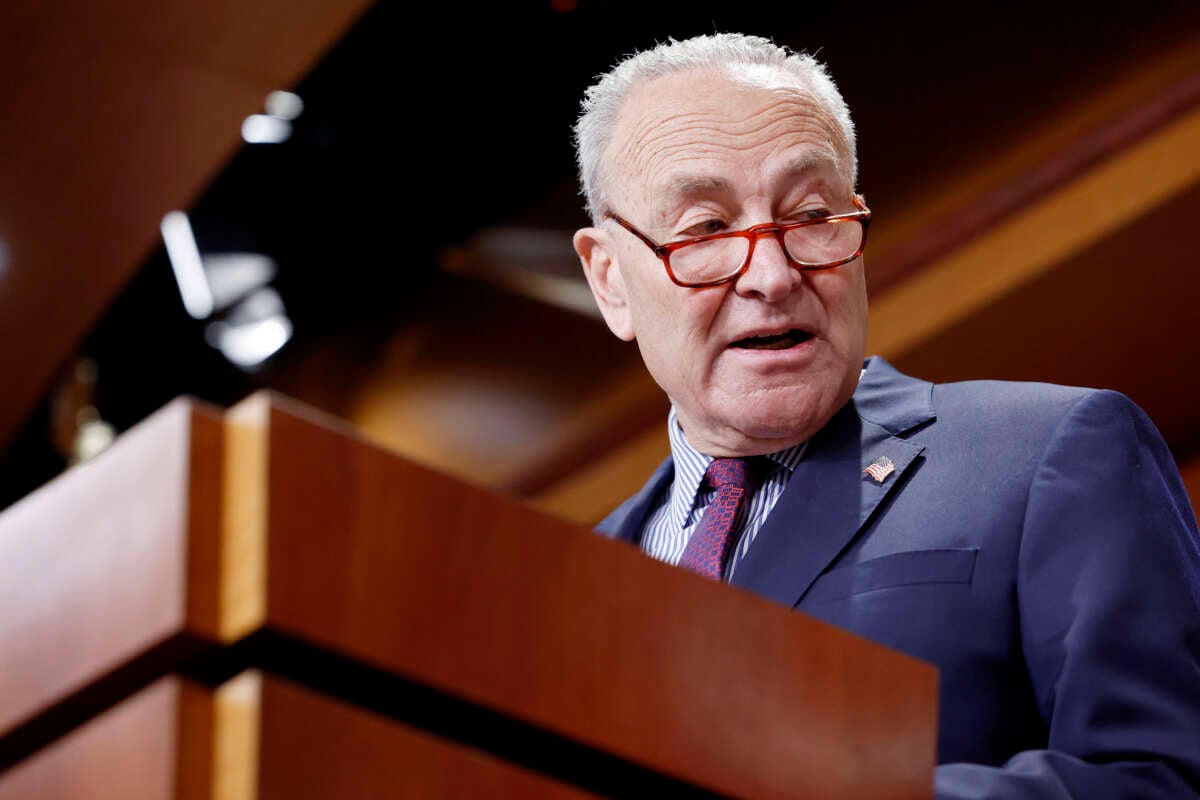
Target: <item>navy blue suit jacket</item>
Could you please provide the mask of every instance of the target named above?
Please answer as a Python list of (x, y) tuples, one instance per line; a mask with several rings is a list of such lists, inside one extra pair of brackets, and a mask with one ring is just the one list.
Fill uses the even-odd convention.
[[(1041, 384), (982, 381), (937, 385), (904, 376), (879, 358), (871, 359), (852, 400), (816, 435), (731, 583), (937, 665), (941, 677), (937, 793), (943, 798), (1195, 798), (1200, 787), (1200, 545), (1195, 520), (1170, 452), (1146, 415), (1120, 393)], [(641, 491), (601, 523), (600, 532), (636, 542), (649, 507), (674, 474), (669, 458)], [(892, 459), (896, 469), (881, 485), (863, 471), (880, 455)]]

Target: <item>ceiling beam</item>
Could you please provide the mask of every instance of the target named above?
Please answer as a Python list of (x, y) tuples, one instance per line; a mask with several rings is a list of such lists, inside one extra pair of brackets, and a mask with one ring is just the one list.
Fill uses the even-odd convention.
[(168, 211), (187, 207), (236, 150), (242, 118), (260, 111), (268, 91), (291, 88), (367, 7), (370, 0), (245, 0), (241, 2), (198, 0), (118, 0), (114, 2), (13, 0), (0, 4), (0, 29), (7, 32), (0, 59), (6, 87), (0, 98), (0, 300), (0, 450), (7, 445), (53, 377), (156, 244), (159, 223)]

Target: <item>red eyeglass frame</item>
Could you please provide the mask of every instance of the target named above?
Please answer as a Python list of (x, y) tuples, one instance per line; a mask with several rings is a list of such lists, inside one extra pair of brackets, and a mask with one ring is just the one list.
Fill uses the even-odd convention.
[[(742, 230), (717, 233), (661, 244), (656, 242), (615, 213), (607, 212), (605, 216), (612, 219), (643, 242), (663, 263), (669, 277), (676, 285), (687, 288), (708, 288), (734, 281), (747, 271), (753, 256), (755, 245), (759, 237), (768, 234), (775, 236), (788, 262), (793, 268), (804, 271), (813, 271), (831, 269), (850, 262), (861, 256), (865, 248), (872, 213), (860, 194), (854, 194), (852, 200), (858, 211), (816, 219), (789, 223), (764, 223)], [(749, 239), (748, 252), (741, 267), (734, 273), (722, 278), (696, 283), (682, 281), (675, 274), (670, 265), (669, 256), (675, 251), (687, 246), (709, 241), (736, 237)], [(834, 262), (815, 265), (797, 261), (788, 251), (783, 238), (788, 231), (816, 225), (848, 223), (857, 222), (862, 226), (862, 238), (859, 246), (851, 256)]]

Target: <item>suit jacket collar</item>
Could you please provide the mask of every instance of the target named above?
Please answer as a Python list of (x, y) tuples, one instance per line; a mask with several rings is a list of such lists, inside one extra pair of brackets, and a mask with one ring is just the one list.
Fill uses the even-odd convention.
[[(925, 448), (900, 437), (933, 420), (932, 384), (904, 376), (880, 358), (871, 358), (852, 400), (813, 438), (810, 447), (734, 575), (732, 582), (790, 606), (797, 604), (819, 576), (868, 523), (882, 502), (902, 485), (905, 476)], [(890, 461), (893, 470), (880, 481), (867, 474), (865, 469), (883, 457)]]
[(906, 376), (898, 371), (884, 359), (874, 355), (865, 362), (864, 372), (851, 402), (863, 420), (872, 422), (888, 431), (892, 435), (900, 436), (935, 419), (932, 398), (933, 383)]
[[(797, 604), (814, 581), (863, 528), (883, 500), (902, 483), (904, 476), (924, 449), (900, 437), (934, 420), (932, 384), (903, 375), (880, 357), (869, 360), (852, 400), (814, 437), (785, 490), (743, 561), (739, 564), (732, 582), (788, 605)], [(597, 528), (608, 536), (637, 543), (651, 506), (674, 475), (670, 457), (662, 463), (639, 493), (624, 503)], [(881, 456), (890, 459), (895, 468), (881, 483), (865, 474), (865, 469)]]
[(640, 542), (643, 527), (656, 499), (674, 478), (674, 467), (672, 459), (668, 457), (658, 467), (639, 492), (625, 501), (598, 525), (596, 531), (609, 537), (635, 543)]

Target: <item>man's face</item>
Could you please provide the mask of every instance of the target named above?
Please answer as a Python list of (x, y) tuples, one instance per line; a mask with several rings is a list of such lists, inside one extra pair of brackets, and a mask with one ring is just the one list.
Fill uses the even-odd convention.
[[(712, 456), (761, 454), (789, 447), (813, 436), (850, 397), (856, 386), (865, 350), (867, 307), (862, 259), (830, 270), (801, 272), (791, 268), (774, 236), (759, 238), (748, 270), (735, 281), (714, 288), (698, 289), (675, 286), (653, 251), (631, 234), (611, 222), (576, 233), (576, 247), (607, 323), (620, 338), (636, 339), (648, 370), (674, 403), (684, 432), (692, 446)], [(693, 71), (664, 77), (636, 89), (623, 106), (606, 163), (608, 196), (612, 210), (660, 243), (726, 230), (740, 230), (763, 222), (800, 220), (819, 213), (853, 212), (850, 184), (834, 123), (818, 105), (794, 90), (761, 88), (712, 71)]]

